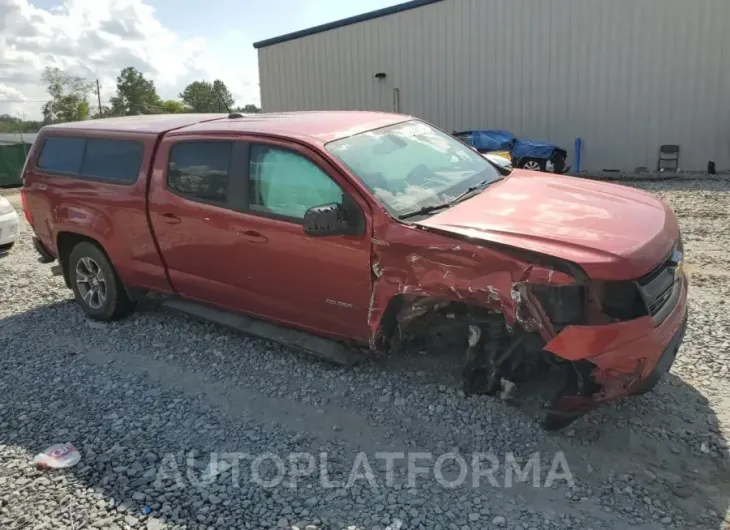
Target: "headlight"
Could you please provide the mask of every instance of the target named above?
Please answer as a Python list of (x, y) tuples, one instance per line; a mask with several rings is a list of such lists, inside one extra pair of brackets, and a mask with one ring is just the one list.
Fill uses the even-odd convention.
[(534, 285), (532, 290), (540, 302), (544, 311), (551, 322), (556, 325), (561, 326), (572, 324), (580, 324), (584, 318), (585, 309), (586, 291), (584, 286), (579, 284), (572, 284), (563, 286), (551, 285)]
[(0, 197), (0, 215), (4, 215), (12, 213), (15, 211), (13, 207), (9, 201), (7, 199)]

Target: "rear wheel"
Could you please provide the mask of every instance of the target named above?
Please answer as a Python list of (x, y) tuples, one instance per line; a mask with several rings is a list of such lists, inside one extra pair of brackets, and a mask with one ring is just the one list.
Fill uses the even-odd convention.
[(16, 242), (11, 242), (11, 243), (0, 245), (0, 252), (5, 253), (5, 252), (9, 252), (13, 247), (15, 243)]
[(110, 321), (122, 318), (133, 312), (134, 304), (129, 298), (113, 267), (104, 253), (99, 247), (89, 242), (81, 242), (74, 247), (68, 261), (68, 270), (70, 282), (77, 301), (88, 316), (96, 320), (105, 321)]
[(519, 167), (529, 170), (534, 171), (546, 171), (545, 161), (532, 158), (526, 158), (522, 160), (521, 159)]

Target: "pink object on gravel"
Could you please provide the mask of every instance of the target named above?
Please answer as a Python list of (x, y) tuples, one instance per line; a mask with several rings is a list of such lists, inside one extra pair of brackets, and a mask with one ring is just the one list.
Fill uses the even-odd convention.
[(81, 455), (71, 443), (66, 443), (62, 444), (57, 444), (50, 447), (43, 452), (35, 456), (34, 462), (38, 468), (67, 468), (76, 465), (80, 460)]

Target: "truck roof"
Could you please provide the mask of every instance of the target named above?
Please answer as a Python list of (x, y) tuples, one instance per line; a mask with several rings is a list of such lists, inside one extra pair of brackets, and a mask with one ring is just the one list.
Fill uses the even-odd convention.
[(309, 111), (299, 112), (252, 114), (178, 114), (144, 115), (108, 118), (50, 125), (43, 128), (53, 130), (125, 132), (129, 133), (183, 135), (194, 134), (237, 133), (248, 133), (297, 138), (310, 143), (321, 144), (360, 133), (394, 124), (410, 119), (408, 116), (379, 112), (361, 111)]
[(162, 114), (158, 115), (144, 115), (96, 119), (45, 126), (44, 129), (109, 131), (114, 132), (136, 132), (154, 134), (160, 134), (171, 130), (205, 121), (218, 119), (227, 117), (227, 114)]
[(303, 112), (245, 114), (240, 117), (225, 118), (212, 121), (201, 122), (173, 131), (170, 135), (179, 135), (201, 133), (228, 133), (232, 132), (262, 134), (296, 138), (313, 143), (321, 144), (408, 120), (410, 117), (397, 114), (363, 111), (309, 111)]

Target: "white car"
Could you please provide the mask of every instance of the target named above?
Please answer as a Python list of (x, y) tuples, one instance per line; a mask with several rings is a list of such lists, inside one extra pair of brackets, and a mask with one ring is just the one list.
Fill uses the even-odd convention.
[(5, 255), (12, 247), (18, 238), (19, 232), (19, 220), (14, 208), (10, 202), (5, 197), (0, 197), (0, 256)]

